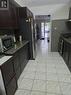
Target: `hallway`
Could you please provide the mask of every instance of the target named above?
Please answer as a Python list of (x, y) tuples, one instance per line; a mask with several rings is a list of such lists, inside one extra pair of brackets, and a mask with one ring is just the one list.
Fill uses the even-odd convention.
[(24, 70), (19, 79), (18, 84), (18, 89), (15, 95), (71, 95), (71, 76), (70, 72), (67, 67), (62, 58), (59, 54), (58, 52), (49, 52), (47, 40), (40, 40), (39, 42), (38, 40), (37, 47), (37, 53), (36, 60), (30, 60)]

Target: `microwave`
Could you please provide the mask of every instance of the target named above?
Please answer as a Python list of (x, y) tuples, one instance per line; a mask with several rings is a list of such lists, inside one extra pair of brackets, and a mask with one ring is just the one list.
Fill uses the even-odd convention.
[(13, 37), (11, 36), (1, 36), (0, 39), (0, 52), (4, 52), (8, 50), (13, 47), (14, 43)]

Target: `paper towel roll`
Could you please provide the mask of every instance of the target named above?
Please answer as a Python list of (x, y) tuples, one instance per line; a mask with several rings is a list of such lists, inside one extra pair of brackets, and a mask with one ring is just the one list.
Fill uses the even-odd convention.
[(20, 43), (22, 40), (22, 36), (20, 34), (19, 39)]

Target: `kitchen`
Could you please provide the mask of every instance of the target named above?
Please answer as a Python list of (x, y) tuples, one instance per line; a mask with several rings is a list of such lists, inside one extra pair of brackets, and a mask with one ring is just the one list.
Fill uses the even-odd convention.
[[(1, 37), (0, 38), (0, 68), (0, 94), (3, 95), (14, 95), (16, 91), (18, 88), (18, 83), (17, 83), (23, 71), (27, 65), (27, 64), (29, 60), (33, 60), (34, 61), (36, 57), (36, 41), (34, 25), (35, 23), (33, 13), (26, 7), (21, 7), (18, 3), (14, 2), (11, 1), (13, 0), (2, 0), (5, 5), (3, 5), (1, 6), (0, 15), (0, 35), (5, 35)], [(63, 60), (66, 60), (66, 65), (68, 58), (69, 60), (71, 55), (70, 56), (68, 55), (67, 57), (65, 56), (66, 57), (62, 57), (66, 59)], [(62, 36), (62, 38), (65, 42), (67, 40), (63, 38), (65, 36)], [(69, 15), (69, 24), (70, 22), (71, 15)], [(57, 30), (57, 28), (58, 27), (54, 26), (55, 29), (53, 30)], [(70, 50), (70, 48), (67, 54), (66, 52), (66, 55), (69, 54)], [(71, 60), (70, 62), (70, 60), (68, 62), (69, 62), (68, 64), (70, 64)], [(68, 66), (70, 70), (70, 65), (69, 65)], [(58, 48), (58, 46), (54, 46), (57, 48)], [(71, 9), (70, 8), (70, 12), (71, 14)], [(52, 52), (54, 51), (52, 48)], [(56, 37), (53, 35), (52, 35), (52, 36)], [(57, 36), (60, 37), (60, 35)], [(67, 51), (66, 49), (65, 52)], [(63, 56), (62, 54), (61, 56)], [(68, 19), (67, 20), (68, 22)], [(58, 42), (57, 43), (58, 45)], [(69, 43), (70, 45), (70, 42)]]
[[(1, 7), (0, 14), (0, 31), (1, 29), (0, 33), (1, 37), (0, 35), (0, 57), (1, 55), (0, 62), (0, 77), (1, 75), (0, 83), (0, 87), (1, 85), (0, 90), (3, 92), (0, 92), (0, 95), (13, 95), (15, 92), (17, 88), (18, 87), (17, 82), (27, 63), (28, 63), (29, 59), (34, 60), (36, 55), (35, 54), (36, 50), (35, 43), (35, 39), (34, 22), (33, 13), (26, 7), (22, 7), (15, 2), (13, 1), (6, 0), (2, 0), (2, 2), (0, 2)], [(2, 77), (3, 75), (3, 79)]]

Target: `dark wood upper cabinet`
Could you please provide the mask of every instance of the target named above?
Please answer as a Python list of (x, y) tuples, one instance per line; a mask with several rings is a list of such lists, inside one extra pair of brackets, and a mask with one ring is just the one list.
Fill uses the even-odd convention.
[(5, 29), (9, 28), (7, 29), (12, 28), (10, 29), (14, 28), (18, 28), (18, 21), (17, 17), (18, 17), (16, 10), (17, 7), (15, 6), (13, 2), (10, 2), (13, 0), (7, 0), (8, 2), (8, 8), (0, 8), (0, 29)]
[(9, 12), (10, 12), (11, 19), (11, 23), (13, 28), (18, 28), (18, 12), (15, 10), (17, 10), (17, 6), (15, 4), (11, 3), (10, 2), (10, 7), (8, 8), (10, 8)]
[(11, 19), (9, 10), (0, 10), (0, 29), (4, 28), (2, 29), (9, 27), (10, 27), (11, 23), (10, 21)]
[[(9, 28), (14, 29), (18, 29), (19, 27), (19, 19), (22, 18), (20, 19), (25, 18), (28, 20), (28, 18), (34, 17), (33, 16), (33, 15), (31, 11), (26, 7), (22, 7), (17, 4), (14, 0), (4, 0), (6, 1), (2, 0), (5, 2), (7, 2), (7, 7), (2, 8), (4, 7), (0, 7), (0, 29), (11, 29)], [(1, 4), (0, 2), (0, 5), (1, 6), (4, 6), (2, 5)]]
[(19, 7), (18, 10), (20, 19), (21, 18), (29, 18), (33, 17), (33, 13), (26, 7)]

